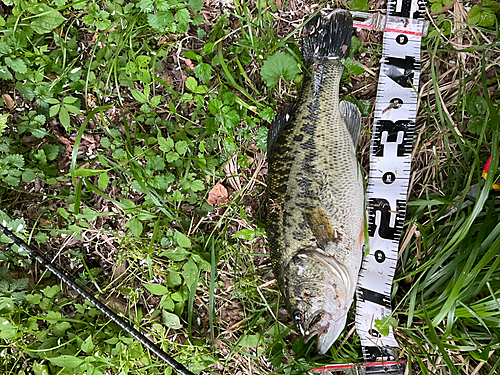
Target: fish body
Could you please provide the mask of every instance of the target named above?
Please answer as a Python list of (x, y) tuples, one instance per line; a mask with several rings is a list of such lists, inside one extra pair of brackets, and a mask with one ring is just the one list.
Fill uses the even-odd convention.
[(304, 27), (309, 34), (304, 40), (303, 52), (306, 67), (310, 74), (304, 81), (297, 103), (277, 115), (270, 128), (268, 140), (268, 150), (267, 233), (274, 273), (290, 314), (306, 341), (318, 334), (318, 352), (325, 353), (344, 329), (349, 308), (352, 302), (362, 257), (364, 238), (364, 198), (363, 181), (356, 156), (356, 150), (361, 124), (361, 114), (354, 104), (346, 102), (339, 103), (339, 86), (344, 67), (340, 59), (348, 56), (352, 32), (352, 18), (348, 11), (336, 11), (328, 22), (317, 16)]

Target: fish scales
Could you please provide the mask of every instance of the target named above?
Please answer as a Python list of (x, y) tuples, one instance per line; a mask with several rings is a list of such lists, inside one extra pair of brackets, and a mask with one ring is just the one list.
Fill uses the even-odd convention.
[(356, 147), (361, 117), (356, 107), (350, 103), (339, 104), (339, 87), (344, 67), (339, 58), (347, 56), (352, 32), (352, 19), (348, 11), (335, 12), (330, 21), (325, 23), (321, 18), (314, 19), (305, 27), (311, 34), (304, 42), (305, 65), (311, 73), (305, 80), (296, 104), (277, 116), (270, 129), (268, 159), (268, 240), (274, 272), (291, 314), (299, 330), (307, 340), (317, 333), (319, 351), (324, 353), (343, 330), (354, 292), (362, 255), (364, 206), (363, 183), (356, 156)]

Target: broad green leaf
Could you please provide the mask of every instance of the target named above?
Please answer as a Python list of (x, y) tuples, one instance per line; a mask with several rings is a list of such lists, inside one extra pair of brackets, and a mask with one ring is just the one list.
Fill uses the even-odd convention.
[(49, 370), (47, 365), (39, 363), (40, 362), (34, 362), (33, 367), (33, 369), (34, 375), (50, 375)]
[(33, 295), (26, 295), (25, 299), (28, 303), (36, 305), (37, 304), (39, 304), (42, 298), (41, 295), (37, 294)]
[(184, 249), (180, 247), (174, 248), (176, 247), (171, 247), (161, 253), (160, 252), (160, 256), (164, 256), (175, 262), (183, 261), (189, 256), (190, 252), (189, 252)]
[(153, 0), (140, 0), (139, 3), (139, 7), (141, 11), (141, 12), (148, 13), (154, 11), (155, 8)]
[(37, 18), (29, 24), (35, 31), (40, 34), (49, 33), (63, 23), (66, 19), (60, 12), (44, 4), (36, 4), (29, 8), (30, 12), (38, 15), (38, 18)]
[(131, 92), (134, 98), (141, 103), (148, 103), (148, 99), (146, 95), (143, 93), (133, 89), (132, 88)]
[(185, 141), (179, 141), (175, 144), (175, 148), (178, 154), (181, 155), (185, 154), (187, 150), (188, 147), (188, 143)]
[(85, 353), (90, 354), (93, 352), (94, 346), (92, 339), (92, 336), (90, 336), (82, 343), (81, 348)]
[(171, 151), (174, 146), (174, 141), (170, 138), (165, 139), (164, 137), (159, 136), (158, 139), (159, 149), (164, 152), (168, 152)]
[(393, 317), (391, 316), (387, 316), (389, 317), (384, 317), (381, 319), (376, 319), (375, 322), (375, 328), (379, 331), (381, 335), (385, 336), (389, 335), (390, 327), (397, 328), (398, 326), (397, 320)]
[(102, 190), (106, 190), (106, 189), (108, 186), (110, 178), (109, 177), (107, 172), (103, 172), (99, 177), (98, 181), (98, 185)]
[(167, 283), (170, 287), (174, 288), (174, 287), (182, 285), (182, 280), (180, 274), (174, 270), (170, 269), (169, 268), (169, 273), (167, 277)]
[(43, 149), (48, 160), (51, 161), (56, 159), (59, 154), (59, 150), (60, 150), (58, 145), (48, 144), (41, 146), (42, 151)]
[(164, 295), (169, 294), (169, 292), (168, 288), (162, 285), (156, 284), (147, 284), (143, 283), (143, 286), (150, 292), (155, 295), (160, 295), (160, 296)]
[(468, 94), (466, 97), (465, 107), (467, 112), (472, 116), (476, 116), (478, 115), (483, 116), (486, 112), (488, 108), (488, 105), (486, 100), (482, 97), (475, 94)]
[(156, 156), (152, 158), (147, 161), (147, 169), (151, 171), (160, 171), (164, 169), (165, 169), (166, 165), (164, 160), (161, 156), (157, 155)]
[(178, 245), (184, 248), (191, 248), (191, 243), (190, 239), (180, 232), (176, 230), (175, 234), (175, 238)]
[(0, 339), (7, 339), (14, 338), (16, 335), (17, 327), (4, 318), (0, 318)]
[(433, 3), (431, 7), (431, 12), (438, 13), (440, 13), (443, 9), (443, 4), (439, 3)]
[(186, 81), (186, 86), (189, 90), (194, 92), (198, 84), (197, 83), (196, 79), (193, 77), (188, 77)]
[(54, 285), (52, 286), (48, 286), (42, 290), (43, 294), (48, 298), (52, 298), (56, 296), (61, 290), (60, 286), (58, 285)]
[[(47, 314), (46, 320), (51, 324), (56, 324), (61, 320), (62, 316), (60, 312), (54, 311), (48, 311)], [(40, 305), (43, 309), (45, 306), (42, 300), (42, 303), (42, 304)]]
[(160, 32), (163, 32), (174, 23), (174, 18), (173, 14), (169, 11), (159, 11), (156, 13), (152, 14), (148, 14), (147, 19), (150, 26), (154, 29)]
[(127, 223), (131, 231), (136, 237), (140, 237), (143, 231), (143, 225), (141, 221), (138, 218), (134, 217)]
[[(203, 24), (205, 20), (202, 14), (198, 13), (199, 14), (194, 15), (192, 20), (192, 24), (193, 26), (197, 26)], [(206, 34), (205, 30), (201, 29), (203, 28), (199, 28), (197, 29), (198, 39), (203, 40)]]
[(369, 0), (351, 0), (348, 5), (350, 10), (357, 11), (361, 11), (366, 12), (370, 9), (370, 5), (368, 1)]
[(203, 7), (203, 2), (200, 0), (189, 0), (188, 5), (191, 10), (192, 11), (196, 12), (201, 10)]
[(67, 131), (70, 127), (70, 118), (68, 110), (63, 106), (64, 107), (61, 107), (59, 114), (59, 119), (61, 123)]
[(39, 243), (46, 243), (49, 239), (49, 237), (44, 233), (38, 232), (35, 236), (36, 241)]
[(57, 104), (52, 106), (51, 105), (49, 113), (50, 117), (53, 117), (58, 114), (59, 111), (61, 106), (60, 104)]
[(256, 144), (261, 150), (266, 151), (267, 151), (267, 147), (268, 129), (265, 127), (260, 127), (257, 133), (256, 140)]
[(176, 12), (175, 17), (178, 22), (178, 31), (181, 35), (187, 31), (190, 20), (190, 16), (189, 11), (185, 8), (181, 9), (180, 9)]
[(196, 286), (198, 275), (198, 268), (192, 257), (191, 257), (187, 263), (183, 266), (182, 275), (184, 279), (186, 284), (191, 291), (192, 287), (196, 288)]
[(256, 231), (254, 230), (248, 229), (244, 229), (237, 232), (237, 233), (233, 235), (233, 238), (242, 239), (244, 239), (250, 241), (254, 239), (256, 234)]
[(77, 115), (82, 113), (80, 109), (78, 107), (68, 104), (64, 106), (70, 113), (77, 114)]
[(474, 25), (478, 24), (481, 22), (482, 14), (482, 9), (480, 6), (476, 5), (474, 5), (469, 12), (468, 16), (468, 20), (469, 24)]
[(12, 155), (8, 155), (8, 156), (4, 158), (4, 161), (18, 168), (22, 168), (23, 167), (25, 163), (24, 158), (22, 155), (18, 154), (14, 154)]
[(247, 348), (255, 348), (257, 347), (260, 340), (261, 340), (261, 336), (258, 334), (254, 334), (248, 335), (243, 336), (239, 342), (238, 343), (239, 346)]
[(25, 62), (21, 59), (20, 58), (12, 59), (9, 57), (5, 57), (4, 61), (8, 67), (12, 69), (16, 72), (22, 74), (26, 74), (27, 72), (27, 66)]
[(165, 310), (162, 310), (162, 319), (164, 324), (169, 328), (174, 329), (178, 329), (182, 328), (179, 317), (176, 315)]
[(65, 368), (75, 368), (81, 365), (84, 361), (83, 359), (76, 357), (68, 355), (62, 355), (55, 357), (51, 358), (47, 358), (53, 365)]
[(196, 180), (191, 181), (189, 189), (195, 192), (199, 191), (203, 191), (205, 188), (203, 181), (199, 180), (196, 179)]
[(347, 69), (347, 74), (359, 76), (360, 75), (364, 72), (364, 68), (360, 62), (359, 61), (355, 61), (351, 58), (349, 57), (343, 60), (344, 65)]
[(95, 176), (100, 174), (104, 172), (106, 172), (106, 170), (97, 170), (81, 168), (82, 169), (78, 169), (75, 171), (75, 175), (79, 177), (84, 177)]
[(9, 70), (8, 70), (7, 66), (0, 65), (0, 79), (7, 80), (5, 81), (12, 80), (13, 78), (13, 77)]
[(207, 84), (209, 83), (211, 78), (212, 78), (212, 69), (211, 65), (204, 63), (200, 63), (195, 67), (194, 72), (196, 76), (202, 83)]
[(205, 124), (206, 130), (208, 135), (212, 135), (218, 132), (218, 126), (216, 121), (215, 118), (211, 117), (207, 117), (205, 120)]
[(179, 157), (180, 157), (178, 153), (174, 151), (172, 151), (166, 154), (166, 159), (168, 163), (171, 163), (179, 159)]
[(68, 97), (64, 97), (63, 102), (63, 103), (67, 104), (71, 104), (75, 103), (78, 99), (78, 98), (70, 96), (66, 96)]
[(276, 52), (275, 54), (268, 57), (264, 63), (261, 70), (261, 75), (264, 82), (268, 87), (274, 86), (278, 83), (280, 78), (283, 77), (288, 81), (293, 80), (300, 71), (298, 64), (295, 60), (290, 54), (283, 52)]
[(223, 105), (222, 101), (217, 99), (210, 99), (208, 103), (208, 108), (210, 112), (212, 115), (216, 115), (222, 107)]

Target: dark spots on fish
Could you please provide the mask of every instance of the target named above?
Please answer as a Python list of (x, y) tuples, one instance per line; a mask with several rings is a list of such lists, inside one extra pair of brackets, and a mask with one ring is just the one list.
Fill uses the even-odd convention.
[(314, 160), (317, 158), (317, 153), (314, 151), (310, 151), (305, 155), (301, 170), (307, 173), (313, 175), (317, 172), (316, 171), (313, 164)]
[(293, 231), (292, 236), (294, 240), (299, 241), (305, 241), (307, 238), (307, 234), (301, 231)]
[(300, 188), (301, 195), (306, 195), (310, 189), (312, 184), (312, 182), (309, 178), (302, 176), (300, 176), (297, 181), (298, 185)]
[(300, 135), (296, 135), (293, 139), (294, 142), (302, 142), (303, 138), (304, 138), (304, 134), (298, 134)]
[(317, 125), (315, 120), (314, 122), (311, 118), (311, 121), (304, 121), (304, 123), (301, 128), (301, 130), (304, 134), (312, 136), (314, 136), (316, 133)]
[(309, 203), (303, 202), (298, 201), (298, 202), (295, 203), (296, 208), (298, 209), (305, 210), (310, 209), (310, 207), (311, 207)]
[(316, 145), (313, 137), (310, 137), (308, 140), (301, 144), (301, 148), (307, 150), (314, 150), (316, 149)]

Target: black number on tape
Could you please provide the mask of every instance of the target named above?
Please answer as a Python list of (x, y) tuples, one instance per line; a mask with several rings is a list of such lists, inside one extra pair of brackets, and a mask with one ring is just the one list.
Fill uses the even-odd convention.
[(407, 56), (404, 58), (392, 57), (388, 56), (386, 60), (388, 67), (387, 76), (395, 82), (402, 87), (407, 88), (412, 88), (413, 84), (414, 74), (417, 69), (420, 69), (420, 63), (416, 62), (415, 56)]
[(396, 42), (400, 45), (404, 45), (408, 43), (408, 38), (407, 36), (403, 34), (400, 34), (396, 36)]
[(385, 253), (381, 250), (376, 250), (374, 254), (375, 260), (379, 263), (383, 263), (385, 261), (386, 257)]
[(411, 4), (412, 6), (412, 0), (390, 0), (388, 4), (388, 8), (391, 16), (410, 18), (418, 19), (420, 18), (424, 18), (426, 7), (426, 0), (418, 0), (418, 10), (412, 13)]
[[(374, 131), (375, 135), (373, 137), (373, 155), (377, 157), (392, 156), (394, 155), (385, 155), (385, 144), (390, 142), (394, 143), (398, 143), (398, 136), (400, 132), (404, 132), (402, 139), (400, 137), (397, 149), (397, 157), (404, 157), (411, 154), (412, 148), (413, 135), (415, 123), (409, 120), (401, 120), (394, 122), (390, 120), (377, 120), (375, 126)], [(384, 136), (384, 132), (387, 132), (386, 137)]]
[(381, 293), (364, 288), (360, 287), (358, 287), (358, 297), (361, 302), (369, 301), (384, 307), (391, 309), (391, 305), (390, 296), (385, 295)]
[[(391, 209), (390, 204), (386, 199), (380, 198), (370, 198), (369, 201), (368, 228), (369, 237), (374, 237), (375, 233), (378, 227), (378, 235), (382, 238), (392, 240), (399, 240), (399, 239), (404, 222), (406, 209), (406, 202), (403, 200), (396, 200), (396, 210)], [(380, 211), (380, 222), (376, 224), (377, 211)], [(394, 226), (390, 225), (392, 215), (395, 215)]]
[(391, 184), (395, 181), (396, 177), (394, 173), (392, 172), (386, 172), (382, 177), (382, 181), (386, 184)]

